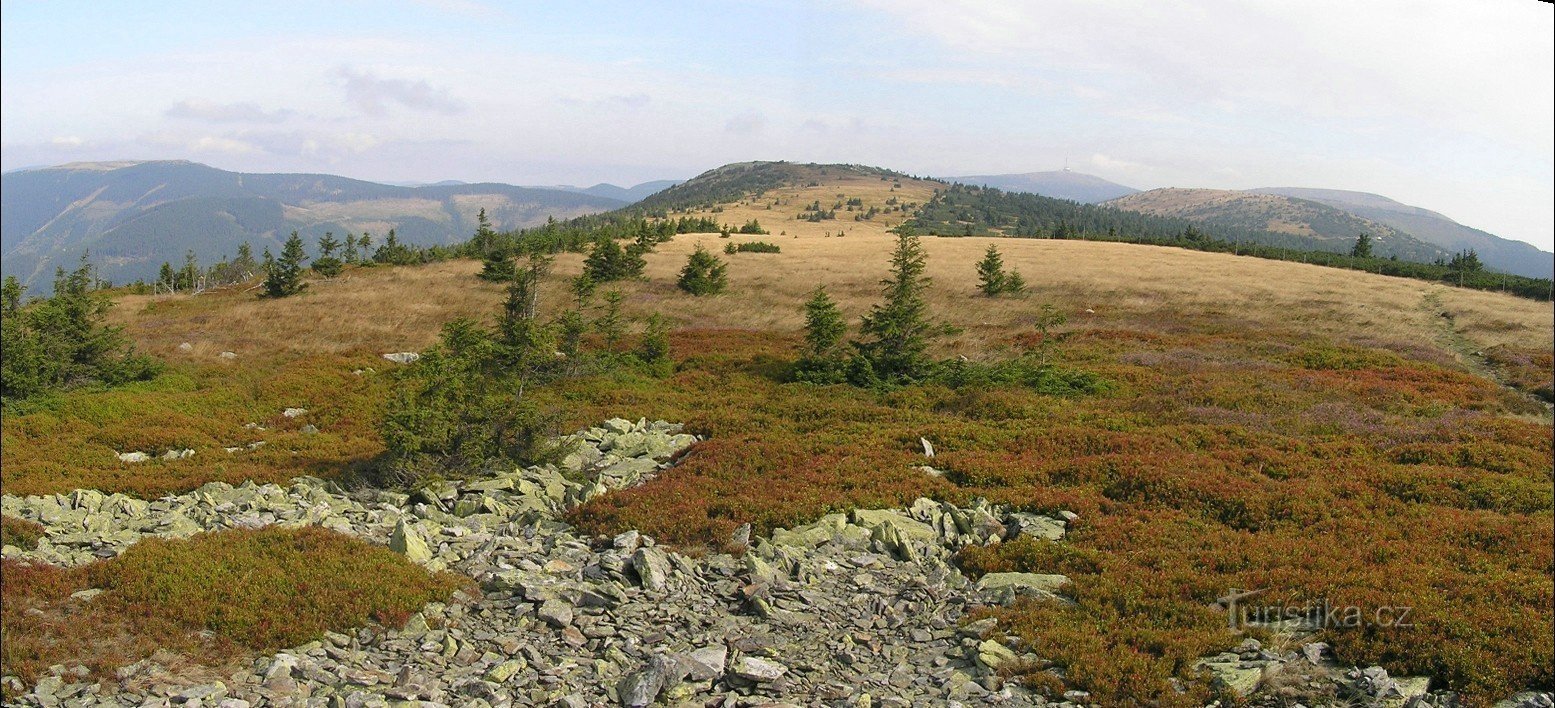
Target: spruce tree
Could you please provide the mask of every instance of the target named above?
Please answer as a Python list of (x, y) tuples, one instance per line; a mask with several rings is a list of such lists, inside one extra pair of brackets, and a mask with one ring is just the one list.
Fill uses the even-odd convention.
[(613, 239), (606, 237), (596, 240), (585, 262), (585, 273), (595, 282), (608, 282), (627, 278), (627, 255)]
[(333, 255), (339, 249), (341, 244), (333, 236), (332, 232), (325, 232), (318, 241), (318, 256), (311, 265), (312, 270), (327, 278), (331, 278), (340, 274), (344, 268), (341, 260)]
[(661, 366), (669, 362), (668, 323), (660, 313), (654, 312), (648, 319), (641, 344), (638, 351), (638, 356), (643, 362), (652, 366)]
[(602, 337), (606, 346), (613, 349), (620, 341), (624, 333), (624, 323), (621, 307), (625, 295), (618, 290), (610, 290), (604, 294), (605, 304), (605, 310), (593, 324)]
[(266, 280), (264, 284), (264, 297), (279, 298), (296, 294), (306, 287), (301, 281), (302, 264), (306, 257), (300, 236), (294, 231), (283, 246), (281, 256), (277, 259), (268, 259), (266, 265)]
[(1004, 271), (1002, 257), (995, 245), (988, 245), (985, 256), (976, 266), (979, 278), (979, 288), (987, 297), (994, 297), (1004, 292), (1007, 284), (1007, 277)]
[(188, 291), (192, 291), (196, 287), (200, 272), (197, 256), (194, 251), (191, 249), (186, 251), (184, 266), (177, 273), (179, 289)]
[(1350, 255), (1357, 258), (1373, 258), (1372, 239), (1367, 233), (1362, 233), (1358, 235)]
[(480, 279), (492, 282), (507, 282), (512, 280), (517, 274), (516, 260), (508, 254), (499, 250), (494, 250), (484, 255), (482, 271), (477, 275)]
[(684, 291), (697, 296), (721, 293), (727, 286), (727, 266), (715, 255), (704, 248), (701, 244), (697, 244), (686, 265), (682, 270), (677, 285)]
[(838, 354), (839, 344), (846, 331), (846, 325), (839, 308), (822, 287), (818, 287), (803, 307), (806, 320), (805, 329), (806, 357), (815, 360), (836, 358)]
[(492, 227), (484, 209), (480, 208), (477, 218), (477, 228), (471, 243), (476, 253), (487, 254), (497, 249), (497, 234)]
[(803, 382), (819, 384), (841, 383), (845, 377), (844, 364), (839, 345), (846, 330), (846, 325), (840, 310), (822, 287), (818, 287), (803, 307), (805, 318), (805, 351), (795, 368), (795, 378)]
[(173, 268), (169, 262), (164, 261), (159, 271), (158, 279), (158, 283), (170, 290), (176, 292), (178, 289), (178, 278)]
[(238, 246), (237, 255), (229, 264), (230, 270), (239, 277), (243, 277), (253, 272), (258, 266), (249, 243), (245, 241)]
[(1011, 294), (1020, 294), (1025, 291), (1026, 285), (1023, 277), (1020, 272), (1012, 269), (1006, 274), (1004, 285), (1003, 292)]
[(876, 381), (891, 384), (904, 384), (923, 380), (932, 373), (933, 363), (926, 354), (928, 343), (936, 328), (928, 315), (924, 294), (931, 280), (925, 276), (926, 255), (918, 238), (907, 228), (898, 235), (898, 243), (893, 255), (890, 277), (882, 281), (884, 301), (874, 306), (861, 322), (862, 340), (854, 342), (859, 383), (868, 386)]
[(549, 271), (552, 263), (550, 258), (534, 256), (523, 270), (516, 270), (509, 283), (508, 294), (497, 328), (498, 343), (509, 368), (529, 373), (548, 362), (552, 351), (549, 331), (537, 321), (538, 301), (541, 280)]

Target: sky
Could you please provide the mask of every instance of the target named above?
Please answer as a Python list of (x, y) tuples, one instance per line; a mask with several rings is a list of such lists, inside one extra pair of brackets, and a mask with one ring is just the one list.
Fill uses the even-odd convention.
[(1316, 187), (1373, 192), (1443, 213), (1459, 222), (1552, 250), (1555, 187), (1555, 11), (1536, 0), (1203, 0), (1184, 2), (1097, 0), (885, 0), (710, 2), (481, 2), (477, 0), (94, 2), (5, 0), (0, 11), (0, 167), (5, 170), (78, 161), (180, 158), (247, 172), (324, 172), (377, 181), (428, 182), (450, 179), (544, 185), (684, 179), (731, 161), (760, 160), (861, 163), (933, 177), (1072, 169), (1136, 187)]

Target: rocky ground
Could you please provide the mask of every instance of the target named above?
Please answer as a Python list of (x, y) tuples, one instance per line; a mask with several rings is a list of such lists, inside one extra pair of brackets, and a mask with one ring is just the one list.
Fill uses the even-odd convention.
[[(746, 528), (732, 540), (750, 551), (692, 558), (661, 548), (633, 530), (610, 539), (585, 537), (557, 519), (560, 512), (606, 491), (640, 484), (697, 440), (672, 423), (614, 420), (573, 436), (579, 444), (561, 466), (494, 472), (474, 481), (433, 485), (412, 496), (379, 490), (349, 494), (321, 480), (301, 478), (289, 486), (208, 484), (193, 492), (150, 502), (85, 490), (66, 495), (2, 499), (3, 512), (42, 523), (49, 533), (34, 552), (6, 546), (4, 557), (71, 566), (115, 555), (146, 535), (181, 536), (225, 528), (316, 524), (383, 543), (430, 569), (447, 569), (475, 578), (481, 590), (426, 607), (401, 629), (364, 628), (256, 659), (247, 669), (220, 680), (176, 669), (175, 657), (155, 656), (119, 670), (115, 681), (67, 682), (77, 667), (59, 666), (20, 700), (24, 705), (349, 706), (398, 705), (842, 705), (1086, 705), (1082, 692), (1053, 704), (998, 676), (1000, 667), (1017, 662), (1042, 664), (990, 621), (962, 622), (968, 609), (1028, 594), (1059, 599), (1066, 577), (1002, 572), (971, 582), (948, 562), (965, 545), (997, 543), (1023, 534), (1060, 542), (1073, 515), (1039, 516), (982, 504), (962, 509), (923, 498), (900, 510), (857, 510), (752, 540)], [(1251, 692), (1268, 705), (1292, 705), (1303, 697), (1379, 704), (1450, 705), (1451, 696), (1426, 694), (1423, 680), (1391, 679), (1379, 668), (1346, 671), (1324, 656), (1322, 645), (1293, 643), (1281, 653), (1250, 642), (1205, 661), (1204, 668), (1231, 691)], [(1520, 696), (1516, 705), (1549, 706), (1549, 696)]]

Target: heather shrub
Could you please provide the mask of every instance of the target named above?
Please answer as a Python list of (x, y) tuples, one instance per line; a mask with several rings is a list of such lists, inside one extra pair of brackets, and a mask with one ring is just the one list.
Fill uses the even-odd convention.
[(34, 522), (9, 516), (0, 516), (0, 546), (13, 546), (27, 550), (36, 548), (38, 541), (44, 537), (45, 531), (42, 526)]
[(393, 552), (346, 535), (316, 527), (296, 529), (233, 530), (200, 535), (184, 540), (146, 539), (116, 558), (93, 567), (88, 576), (107, 592), (103, 599), (130, 614), (155, 613), (192, 629), (213, 631), (255, 651), (268, 652), (308, 642), (328, 631), (360, 627), (374, 621), (398, 625), (427, 602), (445, 599), (464, 582), (451, 575), (433, 576)]

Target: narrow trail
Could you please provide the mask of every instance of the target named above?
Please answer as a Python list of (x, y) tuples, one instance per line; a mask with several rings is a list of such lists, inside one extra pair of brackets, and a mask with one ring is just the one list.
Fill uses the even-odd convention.
[(1423, 295), (1421, 306), (1434, 324), (1436, 343), (1453, 355), (1455, 359), (1470, 372), (1487, 379), (1522, 398), (1540, 405), (1544, 410), (1543, 418), (1548, 422), (1555, 414), (1555, 405), (1511, 385), (1503, 371), (1488, 360), (1474, 343), (1466, 338), (1457, 330), (1454, 316), (1441, 300), (1441, 290), (1436, 290)]

